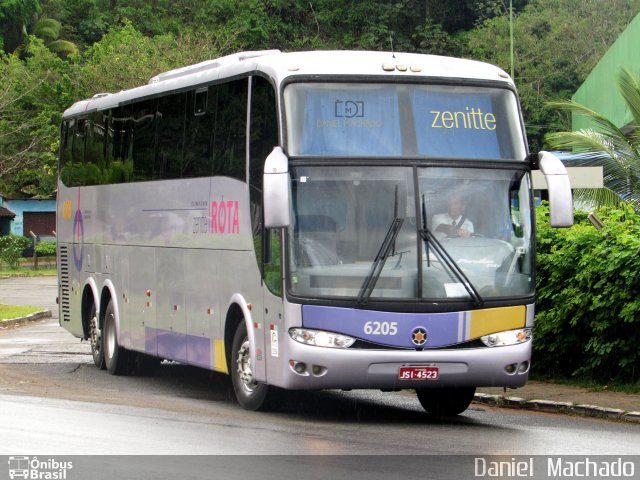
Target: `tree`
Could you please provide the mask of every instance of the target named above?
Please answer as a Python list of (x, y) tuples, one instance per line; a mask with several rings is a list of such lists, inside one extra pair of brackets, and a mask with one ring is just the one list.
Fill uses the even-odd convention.
[(0, 49), (8, 52), (12, 52), (20, 45), (21, 45), (27, 36), (26, 32), (29, 24), (32, 20), (40, 11), (40, 2), (37, 0), (3, 0), (0, 4)]
[(52, 18), (42, 18), (37, 21), (33, 28), (33, 34), (44, 41), (45, 45), (52, 51), (62, 58), (66, 58), (71, 55), (79, 53), (76, 45), (72, 42), (65, 40), (59, 38), (62, 28), (61, 23)]
[(77, 89), (71, 73), (72, 65), (62, 60), (44, 46), (41, 40), (34, 38), (31, 44), (29, 57), (23, 61), (17, 55), (0, 55), (0, 190), (9, 195), (23, 197), (37, 196), (48, 197), (54, 193), (56, 172), (59, 131), (61, 112), (71, 104), (77, 96)]
[[(530, 0), (524, 9), (514, 17), (514, 78), (520, 97), (530, 146), (533, 151), (544, 149), (544, 137), (546, 133), (570, 128), (567, 119), (549, 106), (547, 102), (569, 97), (576, 91), (602, 56), (640, 9), (640, 0), (612, 0), (605, 2), (598, 0)], [(468, 33), (468, 55), (500, 66), (509, 73), (511, 67), (509, 33), (509, 15), (505, 14), (486, 21)]]
[(603, 165), (605, 188), (597, 190), (587, 190), (578, 192), (578, 197), (596, 205), (610, 205), (620, 203), (621, 199), (630, 204), (640, 213), (640, 76), (636, 75), (626, 68), (621, 68), (616, 79), (617, 87), (633, 119), (630, 125), (626, 126), (624, 132), (611, 121), (598, 113), (573, 101), (555, 102), (550, 105), (554, 107), (587, 116), (596, 127), (575, 132), (566, 131), (549, 134), (546, 139), (552, 147), (563, 150), (570, 150), (582, 155), (584, 165)]
[(135, 28), (131, 23), (127, 22), (123, 27), (113, 28), (98, 42), (84, 52), (78, 74), (81, 98), (86, 98), (100, 92), (115, 92), (147, 83), (151, 77), (164, 71), (218, 57), (229, 52), (231, 41), (228, 37), (215, 31), (203, 32), (192, 32), (187, 29), (179, 36), (169, 34), (147, 37)]

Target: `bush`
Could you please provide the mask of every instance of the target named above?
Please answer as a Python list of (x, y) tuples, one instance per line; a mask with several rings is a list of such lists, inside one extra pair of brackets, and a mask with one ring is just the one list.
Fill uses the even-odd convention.
[(38, 242), (35, 248), (36, 253), (40, 256), (52, 256), (56, 254), (56, 242), (48, 240), (44, 241)]
[(0, 237), (0, 260), (8, 264), (11, 269), (16, 269), (18, 265), (18, 262), (22, 255), (23, 251), (31, 245), (31, 240), (24, 237), (11, 234)]
[(631, 207), (601, 209), (596, 213), (606, 226), (598, 232), (588, 221), (586, 214), (577, 212), (575, 225), (568, 229), (552, 229), (549, 225), (548, 209), (544, 206), (537, 211), (538, 222), (537, 285), (538, 296), (534, 350), (536, 372), (551, 376), (590, 378), (601, 382), (606, 381), (634, 382), (637, 378), (636, 366), (640, 365), (640, 299), (638, 295), (640, 288), (640, 217)]

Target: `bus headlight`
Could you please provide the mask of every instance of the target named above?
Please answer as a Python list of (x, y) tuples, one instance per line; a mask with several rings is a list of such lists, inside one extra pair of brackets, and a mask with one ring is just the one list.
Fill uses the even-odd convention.
[(506, 346), (519, 344), (530, 340), (532, 335), (532, 328), (522, 328), (524, 329), (519, 329), (501, 332), (483, 336), (482, 335), (481, 340), (487, 347)]
[(346, 335), (332, 332), (305, 329), (301, 328), (293, 328), (289, 330), (289, 334), (293, 340), (308, 345), (335, 348), (348, 348), (354, 343), (356, 339)]

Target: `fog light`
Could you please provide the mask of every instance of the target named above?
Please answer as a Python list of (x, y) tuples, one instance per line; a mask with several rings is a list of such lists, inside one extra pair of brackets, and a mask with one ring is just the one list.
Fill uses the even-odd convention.
[(506, 373), (511, 375), (515, 373), (517, 366), (517, 364), (513, 363), (515, 364), (510, 364), (505, 366), (505, 368), (504, 368)]
[(518, 372), (519, 374), (523, 374), (527, 372), (529, 370), (530, 364), (528, 361), (525, 361), (520, 364), (518, 368)]
[(306, 368), (307, 368), (305, 363), (296, 361), (294, 360), (289, 360), (290, 367), (291, 367), (293, 371), (301, 375), (308, 375)]
[(312, 372), (314, 376), (318, 376), (323, 375), (326, 371), (327, 370), (326, 367), (321, 366), (317, 365), (313, 365), (312, 368)]

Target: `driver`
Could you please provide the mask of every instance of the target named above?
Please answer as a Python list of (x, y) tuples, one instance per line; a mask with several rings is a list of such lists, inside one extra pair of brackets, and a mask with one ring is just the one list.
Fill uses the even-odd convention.
[(464, 215), (466, 205), (462, 196), (458, 193), (454, 192), (450, 196), (448, 200), (448, 208), (447, 212), (434, 215), (432, 219), (431, 225), (434, 229), (434, 231), (448, 237), (471, 237), (474, 233), (473, 223)]

